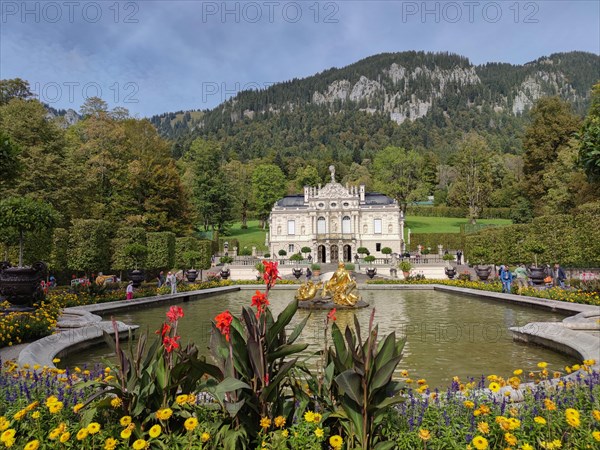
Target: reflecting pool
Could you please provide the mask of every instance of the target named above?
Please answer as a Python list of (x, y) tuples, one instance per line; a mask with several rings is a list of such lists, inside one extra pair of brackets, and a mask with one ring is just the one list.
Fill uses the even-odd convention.
[[(534, 370), (539, 361), (549, 362), (549, 369), (561, 369), (576, 362), (571, 358), (540, 347), (513, 342), (509, 328), (531, 322), (562, 321), (564, 315), (517, 305), (430, 290), (361, 290), (361, 297), (373, 306), (358, 310), (338, 310), (336, 314), (338, 327), (353, 326), (353, 313), (357, 316), (362, 329), (367, 329), (372, 308), (375, 308), (375, 323), (379, 325), (380, 337), (395, 330), (397, 335), (406, 336), (407, 341), (399, 368), (408, 370), (412, 379), (425, 378), (430, 386), (446, 387), (454, 375), (465, 378), (493, 374), (508, 377), (514, 369)], [(178, 304), (184, 309), (185, 317), (180, 320), (178, 332), (182, 337), (182, 343), (192, 339), (207, 356), (211, 319), (226, 309), (238, 315), (243, 305), (249, 305), (254, 291), (245, 290)], [(114, 317), (126, 323), (142, 325), (140, 331), (148, 329), (151, 334), (160, 327), (168, 307), (164, 305), (123, 312)], [(324, 340), (324, 325), (327, 311), (314, 311), (299, 341), (310, 343), (305, 353), (306, 358), (322, 347)], [(108, 348), (99, 346), (63, 359), (61, 366), (75, 367), (101, 362), (103, 357), (111, 357)], [(271, 308), (276, 316), (295, 295), (292, 290), (275, 290), (270, 293)], [(304, 318), (310, 312), (299, 309), (291, 326)]]

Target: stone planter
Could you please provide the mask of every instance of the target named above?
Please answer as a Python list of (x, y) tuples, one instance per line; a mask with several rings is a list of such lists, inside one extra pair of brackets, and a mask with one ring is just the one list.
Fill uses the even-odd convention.
[(198, 271), (194, 269), (191, 269), (186, 272), (186, 276), (187, 280), (191, 283), (194, 283), (196, 280), (198, 276)]
[(456, 269), (452, 267), (446, 267), (445, 269), (445, 273), (448, 277), (449, 279), (453, 279), (456, 275)]
[(129, 278), (133, 283), (133, 287), (138, 289), (145, 280), (145, 275), (143, 271), (138, 269), (135, 269), (129, 272)]
[(376, 275), (377, 271), (377, 269), (375, 268), (367, 268), (366, 271), (366, 275), (371, 279)]
[(228, 269), (223, 269), (220, 271), (220, 275), (223, 280), (227, 280), (230, 276), (230, 270)]
[(542, 285), (544, 284), (544, 280), (547, 275), (546, 270), (546, 268), (542, 267), (529, 267), (528, 272), (528, 274), (531, 280), (534, 285)]
[(47, 267), (45, 263), (40, 261), (33, 264), (32, 267), (13, 267), (7, 262), (0, 263), (0, 295), (4, 296), (7, 301), (21, 310), (32, 310), (31, 306), (38, 301), (43, 299), (44, 294), (41, 285), (41, 281), (47, 276)]
[(298, 279), (302, 276), (302, 272), (303, 273), (301, 268), (293, 268), (292, 270), (292, 274), (294, 275), (296, 279)]
[(492, 266), (483, 267), (475, 266), (475, 271), (480, 281), (487, 281), (490, 275), (492, 270)]

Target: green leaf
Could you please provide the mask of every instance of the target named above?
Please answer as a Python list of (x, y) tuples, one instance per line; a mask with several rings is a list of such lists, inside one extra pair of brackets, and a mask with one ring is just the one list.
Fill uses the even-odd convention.
[(352, 369), (350, 369), (345, 371), (339, 375), (335, 378), (335, 382), (340, 390), (355, 402), (361, 407), (363, 406), (363, 400), (361, 390), (361, 377)]
[(281, 331), (289, 324), (296, 312), (298, 308), (298, 300), (294, 299), (286, 307), (279, 315), (277, 319), (273, 325), (267, 329), (267, 343), (268, 347), (271, 347)]
[(215, 393), (219, 393), (220, 394), (234, 391), (240, 389), (252, 389), (249, 385), (242, 381), (231, 377), (227, 377), (217, 385), (215, 389)]
[(271, 353), (267, 354), (267, 361), (272, 362), (280, 358), (283, 358), (289, 355), (300, 352), (304, 350), (308, 347), (308, 344), (295, 344), (291, 345), (285, 345), (281, 346)]
[(370, 394), (374, 393), (378, 389), (386, 385), (390, 381), (396, 367), (401, 360), (402, 356), (400, 355), (390, 360), (374, 373), (372, 380), (370, 384)]
[(391, 450), (395, 448), (396, 446), (396, 442), (392, 441), (383, 441), (378, 443), (372, 448), (375, 450)]

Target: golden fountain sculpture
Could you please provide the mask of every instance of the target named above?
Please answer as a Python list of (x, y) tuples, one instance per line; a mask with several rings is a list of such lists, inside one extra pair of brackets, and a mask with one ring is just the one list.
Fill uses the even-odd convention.
[[(315, 283), (308, 281), (300, 286), (295, 297), (298, 300), (302, 302), (308, 301), (323, 302), (330, 300), (336, 305), (353, 307), (361, 300), (358, 294), (356, 281), (350, 275), (346, 269), (344, 263), (340, 262), (337, 269), (328, 281)], [(320, 290), (320, 297), (316, 297)]]

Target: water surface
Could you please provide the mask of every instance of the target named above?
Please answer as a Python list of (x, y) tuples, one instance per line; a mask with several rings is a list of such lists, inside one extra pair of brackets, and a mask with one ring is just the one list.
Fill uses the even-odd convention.
[[(380, 337), (393, 331), (399, 336), (406, 336), (404, 356), (398, 368), (408, 370), (412, 378), (426, 378), (430, 386), (446, 387), (454, 375), (464, 378), (493, 374), (508, 377), (514, 369), (534, 370), (538, 361), (547, 361), (551, 369), (561, 369), (576, 362), (571, 358), (540, 347), (513, 342), (509, 327), (544, 321), (560, 321), (566, 316), (538, 309), (430, 290), (362, 290), (361, 295), (372, 307), (354, 311), (340, 310), (336, 313), (338, 327), (353, 326), (353, 314), (356, 314), (363, 331), (361, 336), (366, 337), (371, 311), (375, 309), (375, 323), (379, 325)], [(185, 317), (180, 320), (178, 332), (182, 337), (182, 343), (192, 339), (207, 356), (211, 319), (226, 309), (238, 315), (243, 305), (249, 304), (253, 291), (246, 290), (178, 304), (184, 309)], [(140, 324), (142, 331), (148, 329), (151, 334), (159, 328), (164, 320), (167, 307), (161, 306), (121, 312), (114, 318), (129, 324)], [(307, 357), (322, 348), (324, 340), (324, 324), (327, 311), (315, 311), (299, 340), (310, 344), (305, 353)], [(63, 364), (70, 367), (99, 362), (111, 355), (107, 347), (96, 347), (64, 359)], [(294, 290), (275, 290), (270, 293), (271, 306), (275, 315), (281, 312), (293, 296)], [(304, 310), (299, 310), (291, 325), (297, 323), (309, 313)]]

